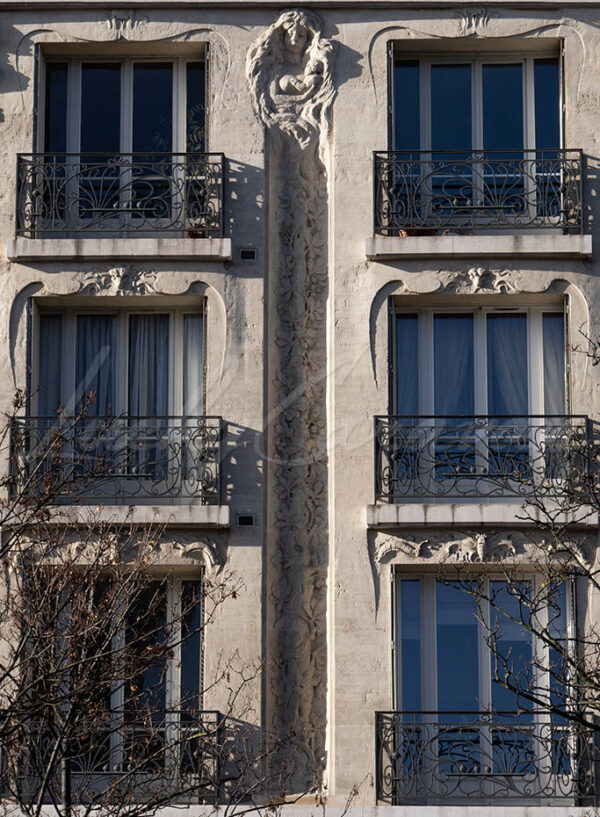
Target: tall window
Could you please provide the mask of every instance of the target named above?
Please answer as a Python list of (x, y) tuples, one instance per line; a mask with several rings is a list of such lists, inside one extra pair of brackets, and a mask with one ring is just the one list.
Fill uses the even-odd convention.
[(205, 62), (197, 60), (132, 59), (90, 60), (73, 59), (47, 62), (45, 66), (45, 103), (43, 109), (43, 131), (44, 151), (51, 153), (137, 153), (148, 154), (204, 151), (206, 141)]
[(564, 315), (561, 310), (537, 308), (457, 310), (431, 308), (398, 312), (395, 318), (395, 383), (393, 413), (401, 415), (502, 415), (515, 418), (530, 415), (560, 415), (565, 413), (565, 352)]
[(456, 56), (411, 58), (395, 58), (393, 65), (393, 109), (391, 121), (391, 148), (400, 151), (432, 150), (465, 151), (485, 150), (518, 151), (529, 148), (557, 150), (561, 145), (560, 89), (559, 60), (555, 57), (526, 57), (504, 56), (467, 59)]
[(60, 405), (74, 413), (91, 392), (94, 396), (93, 403), (88, 406), (88, 412), (100, 416), (117, 416), (124, 413), (132, 417), (163, 417), (169, 415), (195, 416), (204, 414), (203, 341), (203, 316), (200, 312), (168, 310), (151, 312), (118, 310), (107, 312), (73, 310), (60, 313), (40, 313), (38, 326), (37, 383), (38, 415), (52, 417)]

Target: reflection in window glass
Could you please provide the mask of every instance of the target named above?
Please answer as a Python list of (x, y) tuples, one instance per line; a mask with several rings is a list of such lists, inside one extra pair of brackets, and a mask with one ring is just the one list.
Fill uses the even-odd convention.
[(206, 122), (205, 101), (205, 63), (187, 63), (186, 75), (186, 152), (201, 152), (205, 150), (206, 139), (205, 126)]
[(396, 403), (396, 413), (402, 415), (416, 415), (419, 411), (419, 401), (418, 397), (419, 385), (418, 358), (418, 316), (414, 314), (403, 314), (397, 316), (396, 323), (396, 384), (397, 388)]
[(514, 582), (511, 587), (506, 581), (490, 581), (490, 631), (495, 634), (495, 650), (491, 653), (492, 693), (492, 708), (498, 712), (531, 708), (531, 703), (514, 692), (501, 685), (505, 682), (521, 691), (528, 691), (532, 681), (532, 653), (531, 636), (527, 629), (530, 616), (529, 600), (530, 596), (530, 586), (528, 582)]
[(540, 149), (554, 149), (560, 147), (560, 114), (559, 64), (557, 59), (536, 59), (534, 63), (535, 91), (535, 117), (536, 147)]
[(181, 612), (182, 618), (181, 668), (181, 706), (183, 711), (190, 713), (198, 712), (201, 708), (201, 640), (202, 608), (201, 581), (188, 580), (182, 582)]

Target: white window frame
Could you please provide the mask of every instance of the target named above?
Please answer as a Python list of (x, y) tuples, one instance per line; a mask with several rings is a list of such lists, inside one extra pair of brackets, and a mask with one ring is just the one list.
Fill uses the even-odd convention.
[[(473, 314), (474, 321), (474, 415), (487, 415), (487, 347), (486, 322), (488, 314), (527, 314), (528, 364), (528, 414), (533, 415), (544, 415), (544, 390), (542, 316), (549, 313), (566, 315), (566, 306), (548, 305), (546, 306), (526, 306), (504, 307), (485, 306), (475, 307), (468, 305), (462, 306), (397, 307), (393, 308), (392, 347), (392, 363), (393, 379), (391, 393), (391, 414), (399, 414), (397, 403), (397, 379), (399, 375), (396, 362), (396, 319), (403, 314), (418, 315), (418, 357), (417, 368), (419, 376), (419, 416), (434, 416), (435, 397), (434, 392), (434, 314)], [(567, 357), (568, 343), (567, 327), (565, 322), (565, 402), (564, 413), (568, 414), (569, 394), (567, 374), (569, 369)]]
[[(66, 153), (81, 153), (81, 66), (85, 63), (121, 64), (121, 105), (120, 154), (132, 153), (133, 99), (133, 66), (137, 63), (170, 63), (173, 67), (173, 111), (172, 153), (186, 153), (186, 116), (187, 98), (186, 69), (188, 63), (203, 63), (205, 67), (205, 88), (207, 88), (207, 54), (203, 53), (196, 56), (147, 56), (125, 57), (117, 55), (110, 57), (99, 57), (92, 55), (83, 58), (53, 57), (45, 60), (41, 78), (38, 131), (38, 143), (44, 146), (45, 118), (46, 65), (50, 63), (67, 63), (67, 106)], [(205, 151), (208, 151), (208, 129), (205, 125)], [(208, 113), (205, 104), (206, 120)]]
[[(483, 149), (483, 98), (482, 65), (487, 64), (522, 64), (523, 70), (523, 150), (531, 150), (536, 148), (535, 129), (535, 98), (534, 65), (535, 60), (553, 58), (558, 59), (559, 71), (559, 130), (560, 144), (555, 148), (562, 149), (564, 141), (562, 59), (555, 49), (527, 54), (499, 52), (481, 53), (477, 55), (470, 54), (444, 53), (423, 56), (397, 51), (393, 54), (392, 79), (392, 100), (396, 98), (393, 84), (395, 75), (393, 68), (397, 62), (419, 62), (420, 139), (420, 151), (432, 151), (431, 110), (431, 66), (443, 64), (468, 64), (472, 65), (471, 76), (471, 151), (479, 151)], [(392, 116), (392, 150), (395, 142), (393, 131), (394, 116)]]
[[(203, 380), (206, 385), (206, 307), (187, 307), (175, 308), (165, 307), (145, 308), (118, 307), (102, 309), (84, 307), (67, 309), (35, 309), (33, 316), (32, 373), (34, 386), (33, 390), (32, 411), (34, 416), (38, 415), (39, 396), (38, 392), (39, 376), (38, 367), (39, 345), (39, 315), (61, 315), (63, 320), (62, 348), (56, 351), (60, 354), (62, 379), (61, 390), (64, 399), (63, 404), (67, 413), (72, 415), (77, 409), (78, 386), (75, 382), (76, 362), (76, 333), (77, 315), (114, 315), (117, 320), (115, 353), (117, 374), (115, 380), (115, 405), (113, 409), (113, 416), (128, 413), (129, 359), (129, 315), (169, 315), (169, 382), (168, 386), (169, 400), (168, 415), (185, 417), (183, 401), (184, 317), (188, 315), (199, 316), (202, 320), (203, 348), (202, 352)], [(206, 413), (206, 390), (204, 386), (200, 417)]]

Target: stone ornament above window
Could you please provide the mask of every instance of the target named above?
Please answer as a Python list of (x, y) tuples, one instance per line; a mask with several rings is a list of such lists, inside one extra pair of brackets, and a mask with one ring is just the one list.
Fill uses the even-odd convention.
[(247, 57), (246, 69), (256, 115), (267, 128), (275, 128), (294, 136), (302, 148), (306, 148), (315, 134), (319, 134), (321, 142), (329, 132), (329, 113), (334, 94), (332, 74), (333, 44), (323, 37), (319, 18), (313, 13), (298, 9), (283, 13), (250, 47)]

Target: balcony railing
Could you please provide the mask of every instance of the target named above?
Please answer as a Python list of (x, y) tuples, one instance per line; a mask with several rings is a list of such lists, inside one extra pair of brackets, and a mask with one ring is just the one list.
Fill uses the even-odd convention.
[(552, 229), (570, 233), (582, 233), (584, 228), (582, 209), (582, 152), (578, 150), (523, 150), (519, 151), (495, 151), (375, 152), (374, 157), (374, 233), (390, 236), (403, 235), (486, 232)]
[(64, 416), (19, 418), (13, 421), (11, 431), (12, 494), (29, 496), (44, 493), (58, 503), (94, 504), (101, 502), (120, 504), (151, 502), (155, 503), (181, 501), (209, 505), (220, 504), (220, 479), (221, 451), (223, 422), (221, 417), (198, 416), (176, 417), (88, 417), (75, 419)]
[(32, 238), (71, 235), (162, 233), (193, 237), (222, 237), (224, 233), (223, 201), (224, 197), (224, 155), (219, 153), (101, 154), (19, 154), (17, 172), (16, 235)]
[(501, 805), (589, 805), (595, 797), (594, 764), (594, 738), (592, 729), (543, 713), (396, 712), (376, 712), (376, 756), (377, 798), (379, 802), (395, 805), (408, 804), (465, 804), (495, 802)]
[(0, 769), (0, 791), (18, 796), (23, 802), (34, 802), (41, 796), (42, 802), (61, 802), (63, 777), (67, 776), (74, 803), (98, 803), (125, 803), (128, 794), (135, 797), (137, 803), (152, 802), (156, 799), (188, 803), (218, 803), (229, 746), (226, 740), (225, 718), (219, 711), (206, 710), (190, 713), (170, 712), (144, 726), (116, 720), (112, 727), (103, 727), (101, 723), (86, 724), (85, 719), (63, 734), (63, 748), (55, 753), (61, 734), (53, 720), (26, 719), (10, 730), (0, 745), (7, 762)]
[(392, 502), (422, 498), (464, 498), (525, 497), (533, 491), (558, 491), (582, 485), (589, 473), (592, 453), (592, 425), (586, 416), (540, 416), (521, 417), (499, 416), (375, 416), (375, 499)]

